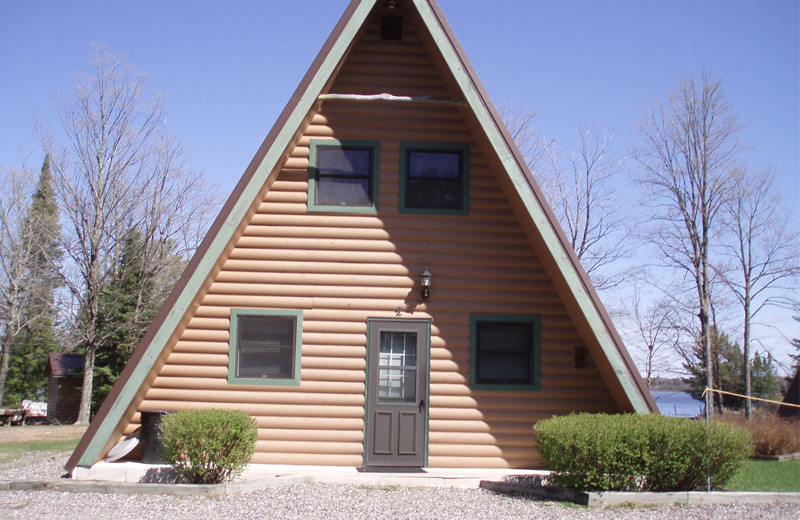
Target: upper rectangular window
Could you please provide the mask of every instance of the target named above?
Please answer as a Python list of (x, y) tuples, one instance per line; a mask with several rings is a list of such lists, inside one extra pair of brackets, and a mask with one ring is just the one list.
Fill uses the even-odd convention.
[(253, 384), (295, 385), (300, 383), (300, 365), (302, 326), (302, 311), (286, 310), (240, 309), (231, 309), (230, 324), (229, 371), (228, 379), (230, 383)]
[(539, 390), (541, 386), (540, 377), (540, 318), (536, 316), (477, 315), (471, 317), (471, 327), (470, 384), (472, 388), (515, 390)]
[(468, 173), (469, 157), (469, 150), (467, 145), (425, 144), (403, 144), (401, 148), (401, 210), (410, 213), (432, 213), (464, 215), (468, 213), (469, 183)]
[(368, 141), (313, 140), (310, 145), (308, 207), (313, 211), (356, 212), (373, 212), (377, 210), (378, 180), (377, 171), (379, 148), (378, 142)]

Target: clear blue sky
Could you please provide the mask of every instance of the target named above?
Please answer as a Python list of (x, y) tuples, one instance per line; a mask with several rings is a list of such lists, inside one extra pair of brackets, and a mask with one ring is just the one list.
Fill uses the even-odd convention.
[[(540, 133), (569, 147), (573, 144), (575, 124), (607, 126), (617, 134), (616, 145), (622, 154), (635, 140), (634, 126), (644, 104), (662, 100), (680, 79), (699, 74), (704, 68), (724, 82), (726, 91), (744, 126), (743, 139), (753, 148), (744, 157), (752, 167), (773, 166), (798, 221), (800, 178), (800, 12), (798, 0), (618, 0), (614, 1), (440, 0), (441, 6), (496, 106), (509, 101), (538, 112), (536, 124)], [(37, 169), (43, 157), (30, 127), (34, 115), (54, 125), (53, 93), (69, 94), (77, 71), (88, 69), (91, 42), (99, 42), (126, 55), (136, 69), (150, 74), (151, 89), (169, 94), (169, 129), (184, 142), (190, 163), (229, 192), (246, 167), (348, 3), (344, 0), (205, 2), (197, 0), (140, 1), (94, 0), (54, 1), (0, 0), (0, 167), (7, 171), (23, 164)]]

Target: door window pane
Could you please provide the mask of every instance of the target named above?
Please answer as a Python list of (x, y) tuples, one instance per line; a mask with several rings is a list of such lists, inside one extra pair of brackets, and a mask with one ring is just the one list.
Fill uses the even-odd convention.
[(379, 374), (378, 389), (379, 399), (408, 402), (416, 402), (417, 358), (417, 332), (400, 332), (380, 331), (380, 340), (378, 366)]
[(416, 370), (410, 370), (383, 368), (379, 368), (379, 380), (378, 393), (380, 401), (393, 400), (391, 401), (416, 402)]

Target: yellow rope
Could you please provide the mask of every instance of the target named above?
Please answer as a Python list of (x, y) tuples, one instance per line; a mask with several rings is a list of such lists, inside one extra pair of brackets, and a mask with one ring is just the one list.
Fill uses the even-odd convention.
[(705, 397), (706, 393), (710, 391), (733, 396), (754, 400), (765, 402), (772, 403), (785, 406), (800, 408), (800, 405), (778, 401), (760, 398), (754, 397), (748, 397), (744, 395), (734, 393), (715, 389), (706, 388), (703, 393), (701, 397)]

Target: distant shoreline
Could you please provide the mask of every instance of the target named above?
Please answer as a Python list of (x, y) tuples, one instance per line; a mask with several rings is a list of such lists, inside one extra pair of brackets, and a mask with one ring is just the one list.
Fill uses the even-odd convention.
[(651, 380), (650, 391), (664, 391), (687, 392), (691, 391), (691, 385), (683, 380), (683, 378), (672, 378), (656, 377)]

